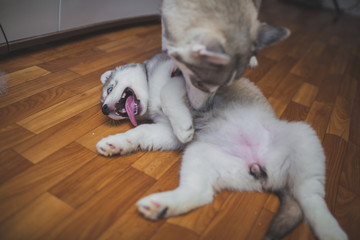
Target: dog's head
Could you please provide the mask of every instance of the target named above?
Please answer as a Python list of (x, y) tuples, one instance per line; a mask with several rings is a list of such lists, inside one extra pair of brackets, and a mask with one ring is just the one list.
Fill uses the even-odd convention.
[(118, 120), (129, 118), (133, 125), (137, 126), (136, 117), (141, 116), (145, 114), (147, 110), (148, 100), (147, 76), (145, 66), (144, 64), (128, 64), (106, 72), (102, 75), (100, 79), (103, 85), (101, 98), (102, 110), (103, 113), (113, 119)]
[(256, 56), (257, 52), (263, 48), (269, 46), (286, 38), (290, 33), (289, 29), (278, 26), (273, 26), (263, 23), (257, 23), (255, 29), (245, 28), (239, 29), (235, 39), (226, 39), (225, 35), (215, 30), (193, 29), (187, 37), (188, 40), (176, 45), (169, 41), (168, 44), (168, 54), (182, 71), (186, 80), (188, 97), (192, 106), (197, 109), (201, 107), (210, 96), (215, 93), (220, 86), (229, 85), (236, 79), (240, 78), (244, 72), (252, 56)]

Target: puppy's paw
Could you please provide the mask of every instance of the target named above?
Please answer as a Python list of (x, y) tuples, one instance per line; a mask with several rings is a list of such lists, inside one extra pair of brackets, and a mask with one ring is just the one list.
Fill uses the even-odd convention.
[(96, 146), (97, 150), (100, 154), (105, 156), (122, 155), (126, 154), (132, 151), (133, 147), (130, 141), (122, 134), (116, 134), (118, 135), (114, 135), (106, 137), (99, 141)]
[(173, 126), (174, 130), (174, 133), (179, 140), (179, 141), (183, 143), (187, 143), (191, 141), (193, 139), (194, 133), (194, 128), (192, 124), (190, 125), (184, 125), (186, 126), (179, 125)]
[(258, 62), (255, 56), (252, 56), (250, 59), (248, 66), (251, 68), (254, 68), (258, 66)]
[(167, 217), (167, 213), (169, 208), (158, 199), (155, 198), (156, 194), (153, 194), (138, 201), (137, 203), (138, 211), (146, 218), (152, 220), (156, 220), (160, 219), (165, 218)]

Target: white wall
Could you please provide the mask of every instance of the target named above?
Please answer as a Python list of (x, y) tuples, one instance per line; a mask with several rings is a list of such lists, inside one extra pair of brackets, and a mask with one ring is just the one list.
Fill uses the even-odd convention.
[(58, 12), (58, 0), (0, 0), (0, 21), (9, 41), (15, 40), (27, 37), (35, 36), (47, 33), (56, 31), (58, 22), (57, 20)]
[[(0, 22), (2, 25), (9, 41), (12, 41), (40, 35), (84, 26), (107, 21), (122, 19), (141, 16), (160, 14), (160, 4), (161, 0), (0, 0)], [(1, 33), (0, 43), (6, 42)]]
[(121, 18), (127, 18), (147, 15), (160, 14), (160, 0), (75, 0), (62, 0), (61, 7), (62, 8), (61, 15), (61, 30), (65, 30), (90, 24), (114, 20)]

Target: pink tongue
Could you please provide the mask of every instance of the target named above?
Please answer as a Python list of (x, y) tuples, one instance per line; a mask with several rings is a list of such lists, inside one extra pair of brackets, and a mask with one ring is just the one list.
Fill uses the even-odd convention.
[(135, 126), (137, 126), (138, 125), (135, 118), (135, 103), (134, 98), (133, 96), (129, 96), (126, 101), (125, 105), (126, 111), (132, 124)]

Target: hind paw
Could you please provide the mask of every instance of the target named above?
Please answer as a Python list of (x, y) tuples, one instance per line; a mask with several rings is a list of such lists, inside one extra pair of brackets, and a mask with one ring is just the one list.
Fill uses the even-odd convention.
[(97, 143), (96, 147), (99, 154), (106, 156), (121, 155), (128, 153), (131, 149), (131, 147), (129, 143), (120, 135), (113, 135), (102, 139)]
[(164, 218), (167, 216), (168, 207), (156, 200), (151, 198), (151, 196), (149, 196), (142, 199), (137, 202), (138, 210), (145, 218), (152, 220), (156, 220)]

